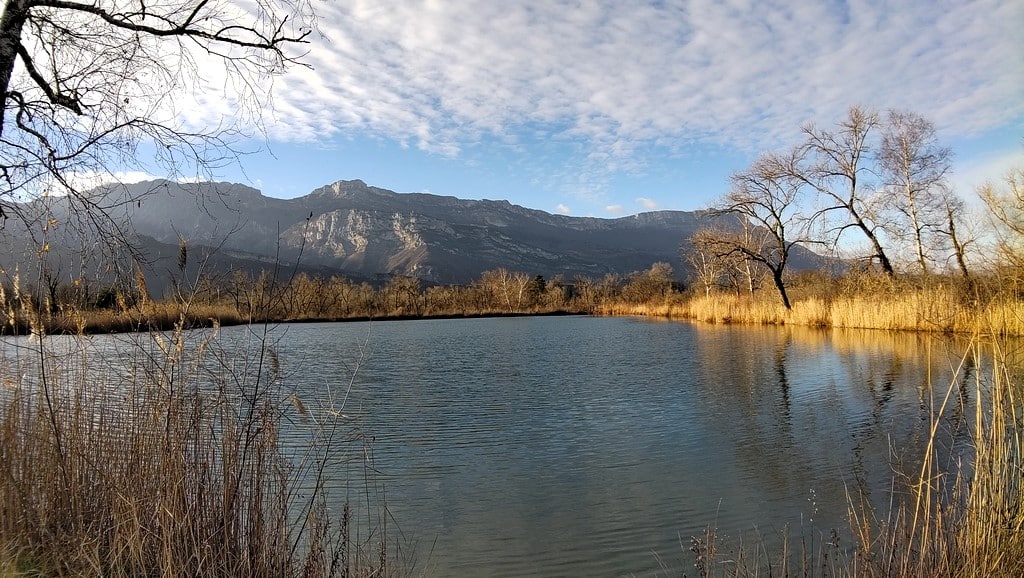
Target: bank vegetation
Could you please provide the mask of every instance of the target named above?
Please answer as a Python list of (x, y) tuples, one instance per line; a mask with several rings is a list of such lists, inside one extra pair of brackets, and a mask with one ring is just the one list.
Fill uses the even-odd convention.
[(126, 286), (106, 288), (91, 299), (71, 284), (57, 288), (52, 298), (32, 288), (0, 282), (0, 319), (5, 334), (23, 335), (35, 331), (51, 334), (85, 334), (172, 329), (180, 322), (187, 328), (262, 323), (574, 314), (653, 316), (720, 324), (739, 323), (917, 331), (968, 334), (988, 331), (1000, 335), (1024, 335), (1024, 304), (1016, 271), (996, 268), (979, 272), (968, 281), (948, 274), (886, 276), (874, 271), (847, 271), (837, 274), (804, 271), (785, 277), (791, 304), (785, 307), (762, 277), (737, 284), (726, 274), (711, 288), (675, 279), (668, 263), (655, 263), (649, 269), (624, 276), (609, 274), (599, 279), (544, 277), (500, 268), (486, 272), (476, 282), (466, 285), (429, 285), (416, 278), (395, 276), (376, 284), (302, 274), (278, 281), (268, 270), (256, 275), (237, 271), (219, 279), (200, 277), (197, 288), (184, 299), (172, 295), (153, 300), (146, 291), (144, 278)]
[[(438, 285), (410, 276), (390, 275), (371, 282), (299, 272), (299, 263), (277, 263), (262, 271), (215, 271), (196, 263), (186, 240), (180, 240), (178, 269), (164, 295), (151, 295), (141, 265), (112, 282), (63, 277), (47, 269), (45, 251), (38, 262), (0, 276), (0, 309), (4, 333), (100, 333), (172, 328), (182, 319), (185, 327), (248, 323), (558, 314), (650, 315), (717, 323), (793, 324), (820, 327), (1024, 335), (1024, 173), (1021, 166), (981, 188), (971, 204), (952, 192), (945, 178), (950, 168), (950, 152), (937, 143), (933, 126), (915, 113), (890, 111), (886, 117), (855, 107), (831, 131), (805, 126), (806, 142), (786, 152), (764, 154), (747, 169), (733, 175), (730, 190), (711, 211), (736, 216), (743, 227), (731, 230), (703, 229), (679, 242), (684, 271), (662, 262), (629, 274), (566, 278), (498, 266), (465, 285)], [(798, 256), (806, 263), (802, 269), (793, 268)]]

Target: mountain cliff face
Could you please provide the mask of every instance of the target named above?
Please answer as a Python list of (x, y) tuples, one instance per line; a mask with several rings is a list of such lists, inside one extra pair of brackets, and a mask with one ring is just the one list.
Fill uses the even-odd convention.
[[(670, 262), (680, 279), (686, 275), (685, 241), (696, 229), (712, 223), (712, 218), (700, 212), (662, 211), (615, 219), (569, 217), (516, 206), (506, 201), (472, 200), (425, 194), (401, 194), (370, 186), (358, 180), (336, 182), (298, 198), (286, 200), (265, 197), (253, 188), (227, 183), (191, 184), (157, 181), (127, 185), (127, 190), (113, 187), (106, 191), (107, 196), (139, 198), (139, 202), (117, 205), (137, 233), (174, 246), (182, 237), (191, 245), (207, 245), (236, 256), (244, 254), (258, 260), (300, 261), (304, 266), (348, 273), (361, 279), (397, 274), (415, 276), (435, 283), (467, 283), (478, 278), (483, 271), (500, 267), (547, 277), (585, 275), (592, 277), (642, 270), (659, 261)], [(795, 268), (817, 267), (824, 261), (812, 253), (803, 251), (796, 260)], [(719, 221), (718, 225), (729, 226), (729, 221)]]

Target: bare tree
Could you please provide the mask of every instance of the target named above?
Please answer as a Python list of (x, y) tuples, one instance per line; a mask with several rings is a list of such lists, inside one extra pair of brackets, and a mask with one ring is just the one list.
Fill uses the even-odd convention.
[(216, 126), (188, 127), (174, 107), (184, 94), (199, 92), (202, 75), (225, 75), (223, 87), (239, 105), (232, 112), (240, 122), (258, 121), (266, 91), (266, 81), (302, 56), (295, 51), (308, 37), (313, 14), (305, 0), (259, 0), (236, 4), (225, 0), (6, 0), (0, 20), (0, 96), (4, 105), (0, 118), (0, 216), (16, 213), (31, 221), (24, 202), (53, 192), (71, 206), (67, 211), (88, 226), (113, 226), (110, 210), (118, 204), (135, 200), (88, 194), (74, 177), (83, 174), (107, 175), (148, 165), (139, 159), (143, 144), (152, 146), (154, 164), (171, 176), (187, 165), (201, 171), (233, 158), (232, 141), (243, 127), (226, 119)]
[(421, 298), (422, 292), (422, 284), (419, 278), (394, 274), (380, 291), (386, 296), (385, 300), (390, 313), (399, 315), (406, 314), (420, 315), (423, 311), (423, 306)]
[(820, 214), (826, 215), (837, 212), (844, 214), (833, 232), (837, 245), (846, 230), (852, 228), (861, 231), (871, 245), (872, 259), (876, 259), (885, 273), (892, 277), (895, 273), (892, 263), (882, 243), (877, 190), (867, 186), (865, 179), (871, 168), (871, 150), (869, 136), (878, 128), (880, 121), (877, 113), (855, 106), (850, 108), (846, 118), (837, 123), (837, 131), (828, 131), (809, 125), (802, 128), (807, 138), (806, 147), (810, 162), (795, 167), (793, 174), (815, 189), (827, 202)]
[(728, 238), (735, 244), (754, 247), (758, 242), (754, 236), (760, 234), (750, 221), (742, 220), (740, 224), (740, 232), (720, 227), (709, 227), (698, 230), (688, 240), (692, 250), (687, 258), (693, 268), (698, 282), (704, 289), (706, 296), (710, 296), (713, 289), (719, 286), (734, 290), (738, 297), (744, 291), (752, 296), (764, 280), (766, 271), (741, 254), (729, 251), (723, 252), (722, 240)]
[(946, 176), (951, 167), (952, 150), (939, 144), (933, 124), (918, 113), (894, 110), (889, 112), (883, 126), (878, 157), (878, 165), (884, 180), (887, 204), (896, 217), (887, 229), (893, 238), (904, 238), (912, 244), (915, 260), (922, 273), (928, 273), (933, 237), (943, 229), (947, 221)]
[(964, 227), (964, 216), (966, 209), (963, 199), (958, 196), (948, 187), (943, 187), (941, 194), (941, 201), (942, 213), (944, 217), (943, 226), (937, 229), (937, 234), (943, 237), (948, 241), (950, 253), (948, 253), (947, 259), (952, 258), (963, 278), (970, 281), (971, 277), (967, 263), (967, 251), (969, 246), (975, 243), (976, 237), (970, 233), (970, 229)]
[(663, 299), (671, 293), (674, 275), (673, 269), (669, 263), (663, 262), (655, 262), (649, 269), (642, 271), (636, 271), (630, 274), (628, 282), (622, 287), (621, 296), (624, 300), (633, 303), (645, 303)]
[(528, 296), (528, 288), (532, 278), (528, 274), (521, 272), (514, 272), (504, 268), (485, 271), (481, 276), (480, 283), (483, 289), (489, 294), (491, 303), (497, 303), (506, 308), (509, 313), (521, 311)]
[(691, 249), (686, 252), (686, 258), (691, 266), (697, 283), (703, 288), (706, 297), (710, 296), (714, 288), (718, 286), (727, 268), (726, 262), (716, 254), (716, 241), (723, 233), (718, 230), (707, 228), (696, 231), (688, 240)]
[(732, 214), (754, 225), (746, 234), (729, 232), (705, 239), (717, 255), (724, 256), (737, 254), (768, 269), (785, 308), (791, 308), (785, 281), (786, 270), (793, 246), (816, 242), (810, 235), (811, 220), (800, 212), (806, 182), (796, 175), (795, 169), (802, 161), (803, 150), (797, 149), (786, 155), (768, 153), (761, 156), (746, 170), (731, 176), (732, 187), (721, 202), (717, 212), (721, 214)]
[(1024, 163), (1014, 167), (1006, 173), (1001, 184), (988, 183), (978, 189), (978, 194), (987, 206), (994, 221), (999, 238), (999, 251), (1002, 263), (1010, 268), (1015, 277), (1024, 275), (1024, 247)]

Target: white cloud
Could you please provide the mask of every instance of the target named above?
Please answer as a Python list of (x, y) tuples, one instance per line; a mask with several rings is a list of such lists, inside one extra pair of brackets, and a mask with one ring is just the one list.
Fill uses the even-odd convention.
[(561, 213), (559, 214), (567, 215), (571, 214), (571, 209), (567, 205), (560, 203), (555, 208), (556, 212)]
[[(323, 41), (315, 41), (306, 60), (314, 69), (296, 68), (273, 84), (274, 107), (265, 118), (271, 140), (310, 141), (367, 133), (452, 158), (486, 137), (516, 142), (519, 130), (580, 143), (577, 171), (584, 181), (602, 182), (611, 173), (640, 171), (644, 167), (638, 147), (654, 144), (677, 150), (693, 144), (713, 144), (753, 151), (774, 147), (798, 137), (800, 125), (810, 121), (828, 125), (852, 104), (913, 109), (936, 122), (944, 136), (972, 134), (1024, 116), (1024, 51), (1020, 50), (1019, 30), (1024, 27), (1024, 3), (1014, 0), (943, 0), (940, 5), (863, 0), (850, 3), (824, 0), (796, 3), (780, 0), (699, 0), (643, 4), (610, 2), (528, 1), (409, 2), (405, 0), (355, 0), (318, 6)], [(209, 115), (222, 115), (226, 107), (211, 106)], [(200, 108), (190, 122), (206, 120)], [(589, 186), (579, 196), (594, 194)]]
[(163, 178), (152, 174), (140, 171), (110, 172), (81, 171), (70, 174), (65, 177), (72, 186), (79, 190), (88, 190), (102, 185), (118, 183), (123, 184), (130, 184)]
[(625, 213), (625, 208), (621, 205), (614, 204), (610, 205), (604, 207), (604, 211), (609, 214), (614, 215), (621, 215)]
[[(108, 184), (130, 184), (164, 178), (140, 171), (121, 171), (109, 172), (87, 171), (78, 171), (64, 174), (63, 179), (69, 187), (81, 192), (90, 190)], [(15, 198), (20, 202), (26, 202), (38, 197), (47, 195), (62, 196), (70, 192), (63, 182), (59, 182), (51, 178), (45, 178), (20, 189)]]
[(657, 202), (651, 199), (643, 197), (639, 197), (635, 199), (637, 204), (647, 210), (656, 210), (659, 206)]

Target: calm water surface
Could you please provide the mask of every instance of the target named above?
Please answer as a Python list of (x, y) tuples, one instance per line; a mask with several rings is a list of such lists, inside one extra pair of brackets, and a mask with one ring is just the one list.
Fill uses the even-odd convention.
[[(415, 551), (417, 574), (432, 576), (590, 576), (649, 575), (663, 571), (693, 573), (690, 539), (712, 524), (725, 539), (773, 542), (786, 527), (795, 539), (839, 528), (846, 538), (847, 489), (866, 492), (877, 504), (886, 504), (892, 475), (891, 456), (912, 467), (929, 423), (929, 407), (945, 392), (962, 350), (940, 338), (882, 332), (817, 331), (805, 328), (713, 326), (623, 318), (539, 317), (525, 318), (282, 325), (271, 330), (286, 392), (293, 391), (312, 409), (332, 402), (344, 431), (362, 431), (367, 443), (340, 445), (328, 471), (335, 510), (351, 498), (360, 520), (375, 516), (376, 507), (364, 507), (368, 481), (372, 501), (385, 498), (391, 513), (388, 532), (405, 538), (407, 552)], [(140, 346), (146, 337), (92, 338), (118, 356), (104, 365), (106, 375), (117, 379), (118, 359), (131, 360), (124, 345)], [(219, 339), (227, 350), (251, 340), (252, 328), (223, 328)], [(17, 375), (16, 357), (7, 355), (4, 368)]]
[[(370, 436), (377, 482), (384, 486), (394, 525), (415, 540), (419, 570), (428, 575), (642, 575), (658, 571), (661, 564), (691, 572), (690, 538), (714, 524), (725, 537), (772, 541), (787, 526), (793, 536), (846, 528), (847, 487), (865, 489), (877, 503), (885, 503), (892, 476), (891, 453), (913, 462), (918, 441), (925, 433), (932, 393), (927, 374), (943, 393), (960, 352), (933, 338), (877, 332), (816, 331), (804, 328), (750, 328), (646, 321), (627, 318), (552, 317), (287, 326), (278, 347), (292, 383), (306, 398), (351, 389), (344, 413)], [(336, 494), (352, 493), (350, 480), (362, 474), (349, 466), (338, 471)]]

